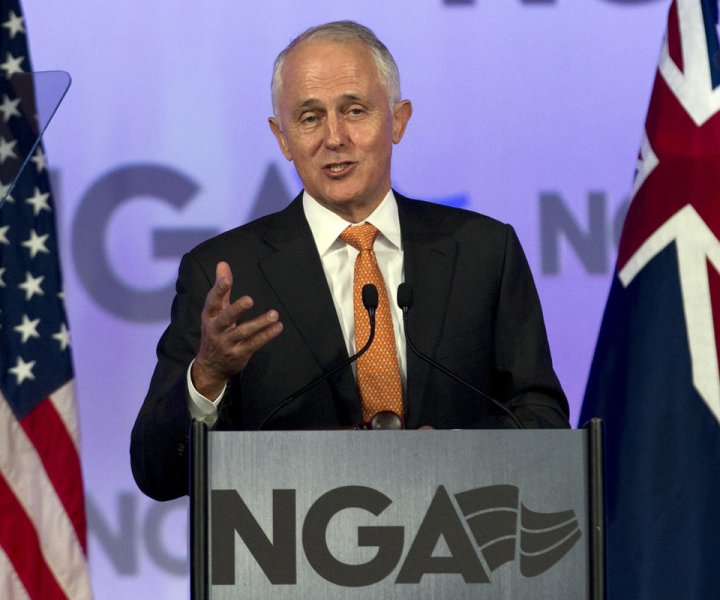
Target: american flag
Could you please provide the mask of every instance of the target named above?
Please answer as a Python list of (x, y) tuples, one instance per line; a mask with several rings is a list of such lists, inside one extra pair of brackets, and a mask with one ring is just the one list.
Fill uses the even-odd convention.
[(670, 5), (667, 32), (663, 43), (639, 155), (631, 205), (624, 226), (615, 274), (599, 337), (580, 421), (596, 416), (604, 417), (607, 429), (608, 599), (639, 599), (716, 598), (720, 595), (720, 456), (720, 239), (720, 54), (717, 0), (675, 0)]
[[(6, 203), (0, 207), (0, 599), (84, 599), (92, 597), (87, 569), (86, 528), (69, 332), (63, 302), (55, 223), (55, 211), (50, 189), (47, 165), (42, 146), (37, 147)], [(8, 171), (17, 170), (23, 154), (31, 149), (36, 125), (35, 115), (26, 119), (28, 98), (15, 98), (0, 85), (0, 176), (3, 192), (8, 189)], [(31, 69), (24, 21), (18, 0), (0, 1), (0, 77), (7, 83)]]

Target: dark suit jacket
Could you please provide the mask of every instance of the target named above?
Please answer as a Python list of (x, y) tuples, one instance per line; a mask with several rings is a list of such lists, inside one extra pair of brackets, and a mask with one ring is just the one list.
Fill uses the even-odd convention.
[[(348, 356), (321, 262), (298, 196), (286, 209), (227, 232), (198, 246), (182, 258), (170, 324), (158, 344), (158, 364), (132, 433), (131, 456), (133, 473), (140, 488), (154, 499), (169, 499), (187, 493), (187, 436), (190, 420), (187, 406), (186, 369), (198, 350), (200, 331), (200, 317), (206, 294), (213, 285), (216, 262), (227, 260), (235, 277), (230, 299), (246, 294), (254, 298), (253, 316), (276, 307), (285, 326), (282, 334), (254, 355), (243, 374), (231, 379), (222, 402), (216, 429), (255, 429), (280, 401)], [(423, 351), (504, 404), (528, 427), (568, 427), (568, 405), (552, 367), (539, 301), (527, 262), (512, 227), (476, 213), (404, 198), (396, 193), (403, 244), (405, 279), (415, 290), (409, 322), (413, 342)], [(428, 425), (439, 429), (513, 427), (512, 423), (494, 407), (408, 352), (406, 421), (408, 429)], [(329, 428), (361, 422), (360, 401), (350, 366), (284, 408), (267, 423), (268, 429), (313, 429)]]

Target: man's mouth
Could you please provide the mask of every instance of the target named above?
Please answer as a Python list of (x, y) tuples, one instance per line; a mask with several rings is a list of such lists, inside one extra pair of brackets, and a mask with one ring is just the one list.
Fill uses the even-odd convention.
[(339, 162), (335, 163), (332, 163), (325, 165), (324, 169), (328, 171), (334, 175), (342, 174), (348, 171), (354, 164), (353, 162)]

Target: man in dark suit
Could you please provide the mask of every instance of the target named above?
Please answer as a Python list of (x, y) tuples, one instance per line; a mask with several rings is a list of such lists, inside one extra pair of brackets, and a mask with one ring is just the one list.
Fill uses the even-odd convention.
[[(293, 41), (277, 58), (273, 76), (273, 116), (269, 123), (285, 157), (293, 162), (306, 189), (286, 209), (220, 235), (189, 252), (181, 262), (171, 321), (158, 346), (158, 366), (133, 430), (131, 448), (133, 473), (140, 488), (153, 498), (168, 499), (187, 493), (187, 432), (192, 417), (222, 429), (257, 429), (282, 400), (348, 357), (363, 342), (354, 338), (352, 271), (357, 251), (340, 237), (344, 230), (368, 222), (379, 231), (373, 249), (388, 295), (381, 290), (380, 303), (390, 310), (395, 368), (402, 380), (402, 414), (408, 428), (479, 428), (516, 426), (506, 413), (406, 351), (400, 312), (393, 301), (398, 282), (412, 283), (415, 298), (408, 323), (413, 338), (423, 351), (504, 405), (526, 427), (568, 427), (568, 405), (553, 370), (538, 298), (523, 252), (512, 228), (478, 214), (404, 198), (390, 189), (391, 147), (401, 140), (413, 110), (409, 101), (400, 99), (398, 70), (386, 47), (367, 29), (354, 23), (340, 21), (310, 29)], [(351, 426), (367, 417), (353, 368), (347, 367), (272, 415), (264, 426), (273, 429), (315, 429)]]

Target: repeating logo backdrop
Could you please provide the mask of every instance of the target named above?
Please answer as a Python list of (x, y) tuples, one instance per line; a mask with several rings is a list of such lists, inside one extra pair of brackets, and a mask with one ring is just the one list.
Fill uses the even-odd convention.
[(24, 8), (36, 70), (65, 69), (73, 75), (73, 86), (44, 139), (59, 209), (60, 244), (76, 367), (85, 477), (88, 490), (91, 574), (98, 598), (148, 597), (177, 598), (187, 590), (185, 501), (157, 505), (135, 492), (128, 461), (129, 433), (154, 365), (154, 346), (167, 321), (179, 256), (202, 238), (283, 206), (300, 189), (297, 176), (278, 150), (268, 128), (270, 70), (275, 54), (303, 28), (327, 20), (350, 18), (367, 24), (386, 42), (401, 66), (403, 95), (413, 100), (415, 112), (404, 140), (394, 151), (394, 184), (404, 195), (465, 206), (515, 225), (538, 283), (557, 370), (569, 397), (576, 421), (608, 288), (669, 4), (662, 0), (410, 0), (360, 2), (316, 0), (200, 3), (178, 0), (84, 3), (77, 0), (25, 1)]

